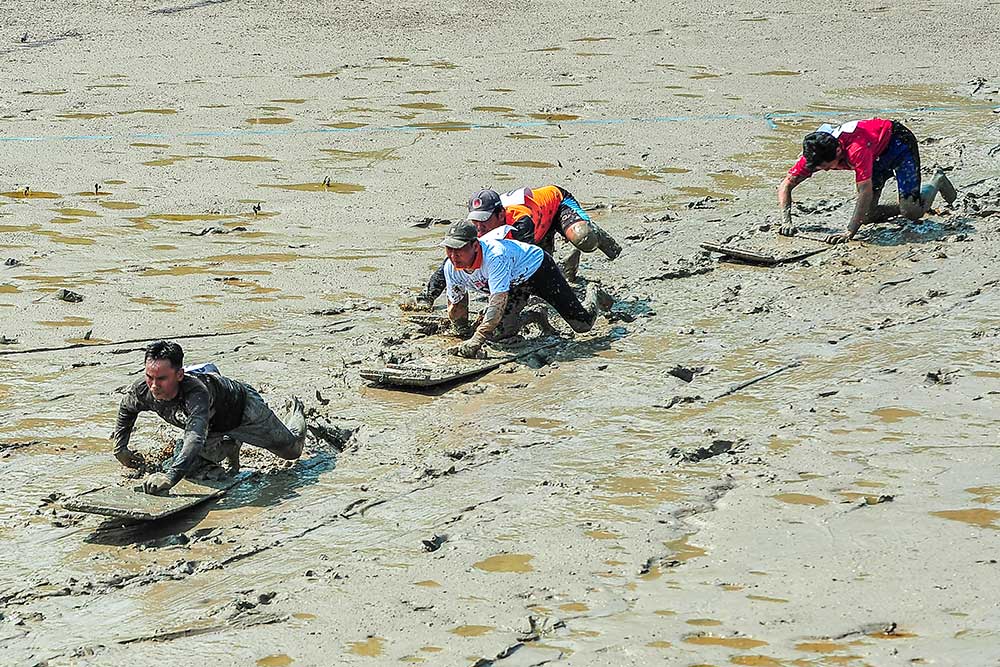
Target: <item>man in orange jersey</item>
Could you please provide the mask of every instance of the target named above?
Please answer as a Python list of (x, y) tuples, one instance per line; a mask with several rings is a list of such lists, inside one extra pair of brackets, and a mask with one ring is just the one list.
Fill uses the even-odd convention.
[[(561, 187), (550, 185), (533, 189), (523, 188), (502, 195), (491, 189), (481, 190), (473, 194), (468, 203), (468, 220), (474, 223), (481, 238), (503, 231), (498, 238), (507, 238), (539, 246), (549, 254), (553, 254), (555, 237), (557, 232), (575, 247), (561, 263), (561, 268), (567, 280), (575, 280), (581, 253), (599, 250), (613, 261), (621, 252), (621, 247), (609, 234), (592, 221), (572, 195)], [(429, 310), (445, 288), (443, 264), (432, 276), (423, 292), (400, 306), (405, 310)]]

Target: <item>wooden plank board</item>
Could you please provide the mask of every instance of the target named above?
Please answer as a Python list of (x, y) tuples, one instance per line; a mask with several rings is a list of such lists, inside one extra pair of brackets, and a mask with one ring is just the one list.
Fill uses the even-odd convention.
[(775, 257), (769, 255), (765, 255), (749, 250), (705, 242), (700, 244), (703, 249), (737, 259), (745, 262), (767, 266), (777, 265), (778, 261)]
[(798, 261), (826, 251), (829, 247), (800, 252), (785, 256), (778, 256), (766, 255), (750, 250), (706, 242), (699, 244), (702, 248), (743, 262), (765, 266), (774, 266)]
[(444, 353), (427, 356), (404, 364), (389, 364), (381, 368), (362, 368), (359, 375), (364, 379), (379, 385), (426, 388), (450, 383), (491, 371), (504, 364), (556, 345), (562, 341), (546, 338), (539, 340), (526, 342), (516, 346), (503, 347), (490, 345), (483, 347), (487, 354), (486, 359), (467, 359)]
[(169, 491), (168, 495), (156, 496), (144, 493), (140, 483), (132, 487), (113, 485), (96, 488), (68, 499), (61, 504), (67, 510), (133, 520), (148, 521), (163, 518), (223, 495), (232, 487), (254, 475), (255, 471), (248, 470), (223, 480), (182, 480)]

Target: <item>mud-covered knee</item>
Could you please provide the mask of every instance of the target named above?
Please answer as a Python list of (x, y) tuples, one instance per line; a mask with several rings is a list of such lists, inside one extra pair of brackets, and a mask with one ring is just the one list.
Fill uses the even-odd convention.
[(592, 252), (597, 249), (599, 240), (591, 225), (586, 222), (582, 221), (574, 224), (567, 228), (565, 233), (568, 240), (577, 248), (583, 252)]
[(272, 454), (286, 460), (296, 460), (301, 454), (301, 450), (298, 445), (299, 437), (293, 437), (290, 439), (281, 438), (280, 440), (272, 441), (269, 447), (266, 447)]
[(567, 322), (576, 333), (585, 333), (590, 331), (594, 325), (594, 320), (567, 320)]
[(277, 456), (285, 460), (295, 460), (299, 458), (302, 452), (298, 450), (292, 445), (279, 449), (272, 449), (271, 451)]
[(924, 213), (923, 207), (920, 200), (907, 198), (901, 200), (899, 206), (900, 214), (911, 221), (916, 221), (923, 217)]

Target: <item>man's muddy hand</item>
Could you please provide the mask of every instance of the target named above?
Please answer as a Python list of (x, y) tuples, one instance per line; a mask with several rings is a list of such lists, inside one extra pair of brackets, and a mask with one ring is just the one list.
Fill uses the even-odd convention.
[(846, 233), (839, 233), (837, 234), (831, 234), (825, 237), (824, 240), (827, 243), (833, 245), (845, 243), (849, 242), (851, 240), (851, 236)]
[(418, 295), (406, 299), (398, 304), (400, 309), (405, 312), (429, 312), (433, 310), (433, 304), (425, 295)]
[(791, 207), (781, 209), (781, 224), (779, 228), (779, 234), (785, 236), (795, 236), (798, 231), (792, 221)]
[(457, 356), (471, 359), (480, 358), (486, 358), (481, 349), (482, 344), (475, 339), (471, 339), (448, 349), (448, 353)]
[(142, 468), (145, 464), (143, 457), (139, 454), (127, 448), (120, 451), (115, 452), (115, 456), (122, 465), (128, 468), (137, 469)]
[(468, 319), (460, 319), (452, 322), (452, 330), (455, 336), (463, 339), (467, 339), (471, 337), (475, 331), (475, 327), (470, 323)]
[(143, 483), (143, 491), (148, 494), (155, 495), (164, 495), (173, 485), (165, 473), (154, 473), (147, 478)]

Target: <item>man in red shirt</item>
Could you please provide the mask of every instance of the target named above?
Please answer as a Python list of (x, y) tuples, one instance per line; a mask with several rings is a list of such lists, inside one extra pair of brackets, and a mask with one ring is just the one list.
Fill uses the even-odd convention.
[[(847, 242), (853, 238), (862, 224), (883, 221), (901, 215), (913, 221), (920, 219), (930, 208), (939, 191), (950, 205), (958, 197), (955, 188), (940, 169), (936, 172), (930, 183), (921, 187), (920, 160), (917, 140), (910, 130), (897, 121), (874, 118), (866, 120), (852, 121), (837, 127), (825, 125), (804, 138), (802, 155), (790, 170), (778, 189), (779, 206), (782, 213), (781, 235), (794, 235), (796, 230), (791, 221), (791, 190), (818, 170), (851, 170), (855, 172), (858, 195), (854, 211), (846, 232), (827, 236), (826, 241), (831, 244)], [(892, 175), (896, 179), (899, 198), (899, 205), (877, 205), (883, 188)]]

